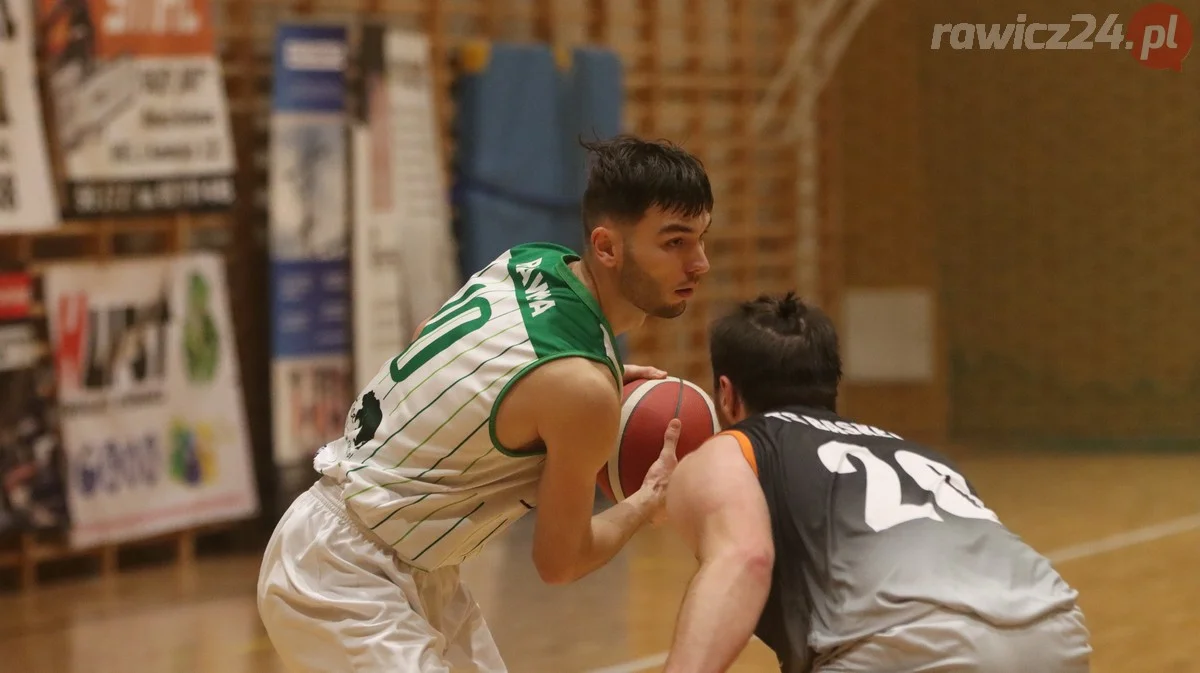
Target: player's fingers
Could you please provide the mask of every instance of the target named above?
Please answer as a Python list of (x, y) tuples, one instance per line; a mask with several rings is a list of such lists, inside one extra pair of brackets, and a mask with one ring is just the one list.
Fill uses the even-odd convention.
[(681, 423), (679, 419), (675, 418), (670, 421), (664, 435), (663, 454), (668, 455), (672, 457), (676, 457), (676, 448), (681, 429)]
[(658, 368), (647, 366), (630, 364), (624, 366), (624, 381), (628, 383), (632, 381), (644, 379), (662, 379), (667, 377), (667, 372)]

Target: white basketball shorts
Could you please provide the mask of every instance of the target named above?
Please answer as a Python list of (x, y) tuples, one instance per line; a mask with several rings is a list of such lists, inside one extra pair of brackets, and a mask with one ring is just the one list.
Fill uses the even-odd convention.
[(289, 671), (296, 673), (404, 672), (437, 673), (498, 673), (507, 671), (478, 606), (460, 579), (458, 566), (425, 572), (406, 565), (381, 543), (367, 537), (348, 516), (333, 486), (322, 479), (293, 502), (277, 525), (265, 551), (258, 581), (258, 610), (270, 640)]

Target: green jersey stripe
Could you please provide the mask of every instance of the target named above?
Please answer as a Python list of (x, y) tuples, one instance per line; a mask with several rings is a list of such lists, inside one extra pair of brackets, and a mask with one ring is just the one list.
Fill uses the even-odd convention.
[[(448, 459), (458, 452), (466, 442), (466, 440), (441, 457), (431, 465), (416, 476), (417, 480), (438, 467), (444, 461)], [(487, 422), (485, 419), (468, 437), (468, 439), (476, 434), (486, 426)]]
[(486, 504), (486, 501), (480, 503), (470, 512), (462, 517), (446, 531), (428, 545), (414, 557), (415, 561), (425, 554), (431, 548), (447, 536), (471, 516)]
[(409, 507), (417, 504), (429, 497), (433, 493), (427, 493), (418, 498), (414, 501), (401, 506), (397, 508), (390, 513), (382, 520), (371, 526), (372, 531), (376, 529), (391, 518), (400, 511)]
[(482, 425), (467, 436), (452, 450), (447, 454), (438, 460), (438, 463), (413, 477), (408, 477), (395, 481), (373, 485), (356, 492), (344, 498), (348, 501), (373, 489), (378, 488), (385, 488), (418, 480), (435, 467), (439, 463), (455, 453), (473, 437), (482, 427)]
[[(413, 422), (419, 418), (422, 413), (433, 406), (436, 402), (456, 385), (462, 382), (474, 374), (485, 365), (503, 356), (511, 350), (526, 342), (522, 341), (515, 344), (511, 345), (499, 354), (487, 359), (478, 365), (470, 372), (465, 374), (445, 388), (432, 400), (406, 420), (402, 426), (387, 436), (371, 454), (361, 461), (359, 467), (351, 469), (351, 472), (359, 470), (381, 450), (397, 435), (406, 428)], [(519, 325), (513, 325), (493, 335), (486, 338), (474, 347), (480, 346), (494, 338), (498, 337)], [(412, 394), (411, 390), (405, 398)]]
[[(461, 470), (459, 475), (464, 475), (470, 471), (480, 460), (491, 455), (495, 451), (494, 447), (486, 451), (481, 453)], [(440, 476), (438, 480), (443, 479)]]
[[(492, 339), (505, 333), (512, 329), (520, 327), (520, 323), (515, 323), (497, 333), (493, 334), (479, 342), (469, 349), (459, 353), (418, 382), (396, 404), (389, 413), (394, 414), (397, 408), (406, 401), (410, 397), (419, 390), (421, 386), (433, 378), (442, 371), (456, 362), (460, 358), (465, 356), (477, 348), (479, 348)], [(495, 320), (506, 317), (520, 310), (521, 309), (517, 308), (495, 316)]]
[[(390, 367), (384, 370), (398, 369), (402, 366), (406, 366), (415, 356), (438, 339), (435, 335), (438, 328), (459, 316), (448, 316), (438, 323), (427, 324), (422, 335), (393, 360)], [(380, 401), (386, 400), (399, 384), (406, 379), (402, 379), (398, 381), (394, 380), (391, 386)], [(520, 310), (519, 307), (494, 316), (491, 319), (499, 319)], [(486, 296), (503, 292), (502, 289), (479, 294), (477, 298), (481, 298)], [(425, 383), (443, 368), (439, 368), (419, 383)], [(419, 384), (405, 395), (405, 399), (415, 391)], [(400, 404), (405, 400), (401, 400), (396, 406)]]
[(506, 524), (509, 522), (510, 518), (505, 518), (489, 532), (484, 536), (472, 547), (464, 554), (464, 557), (469, 557), (482, 545), (496, 533)]
[(412, 524), (408, 530), (403, 536), (392, 543), (392, 547), (398, 544), (408, 537), (411, 533), (415, 531), (426, 521), (435, 514), (446, 509), (469, 501), (476, 498), (473, 494), (465, 498), (454, 502), (449, 503), (431, 511), (418, 521)]
[[(484, 284), (473, 284), (465, 289), (461, 296), (446, 303), (430, 320), (423, 329), (423, 335), (407, 348), (393, 360), (393, 366), (398, 365), (400, 360), (411, 357), (422, 350), (429, 342), (433, 341), (433, 335), (436, 329), (453, 318), (446, 314), (453, 309), (458, 307), (470, 300), (475, 293), (485, 288)], [(396, 381), (382, 399), (386, 399), (401, 381)], [(434, 319), (438, 316), (446, 316), (439, 319)]]
[[(475, 394), (456, 409), (454, 413), (435, 429), (432, 434), (416, 446), (403, 458), (389, 469), (399, 469), (412, 453), (426, 444), (444, 427), (452, 421), (458, 413), (468, 406), (473, 401), (488, 390), (498, 382), (506, 378), (523, 365), (519, 365), (514, 367), (500, 377), (494, 380), (484, 389), (475, 393)], [(482, 425), (486, 425), (486, 419)]]

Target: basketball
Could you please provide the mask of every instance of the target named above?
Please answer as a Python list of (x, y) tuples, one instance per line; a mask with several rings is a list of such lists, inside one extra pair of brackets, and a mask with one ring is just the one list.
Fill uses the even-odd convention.
[(662, 379), (641, 379), (625, 384), (623, 391), (623, 404), (617, 444), (611, 457), (598, 474), (598, 485), (611, 501), (620, 502), (639, 489), (649, 469), (661, 454), (667, 425), (674, 418), (679, 418), (681, 426), (675, 454), (681, 459), (721, 429), (713, 401), (701, 388), (689, 381), (676, 377)]

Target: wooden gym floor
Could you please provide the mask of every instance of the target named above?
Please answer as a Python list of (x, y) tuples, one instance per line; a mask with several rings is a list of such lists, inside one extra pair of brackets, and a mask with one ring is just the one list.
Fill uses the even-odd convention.
[[(1200, 672), (1200, 487), (1200, 455), (1104, 455), (1012, 453), (979, 455), (959, 461), (986, 501), (1016, 533), (1055, 559), (1060, 572), (1080, 590), (1095, 649), (1093, 670), (1098, 673)], [(17, 673), (269, 673), (282, 671), (256, 617), (254, 595), (257, 557), (202, 559), (190, 572), (168, 567), (126, 571), (112, 581), (92, 580), (52, 583), (26, 594), (11, 592), (0, 596), (0, 671)], [(539, 582), (528, 558), (531, 515), (512, 533), (469, 564), (465, 572), (514, 673), (628, 673), (658, 670), (693, 563), (668, 530), (645, 530), (612, 564), (570, 587), (548, 587)], [(734, 671), (773, 671), (772, 658), (764, 646), (753, 640)]]

